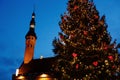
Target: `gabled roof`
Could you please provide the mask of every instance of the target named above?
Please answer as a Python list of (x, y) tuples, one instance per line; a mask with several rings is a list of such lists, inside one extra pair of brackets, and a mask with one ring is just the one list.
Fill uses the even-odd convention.
[(54, 57), (49, 57), (51, 58), (36, 59), (31, 60), (28, 64), (24, 64), (23, 62), (19, 69), (19, 74), (23, 74), (32, 73), (47, 73), (52, 71), (51, 68), (52, 70), (52, 65), (56, 63), (56, 58)]

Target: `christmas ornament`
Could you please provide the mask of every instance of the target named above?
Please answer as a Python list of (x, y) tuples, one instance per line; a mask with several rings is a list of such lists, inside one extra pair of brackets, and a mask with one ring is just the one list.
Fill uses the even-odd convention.
[(79, 67), (79, 64), (76, 64), (76, 69), (80, 68)]
[(78, 9), (80, 7), (76, 5), (74, 6), (74, 10)]
[(98, 15), (94, 15), (94, 18), (97, 19), (100, 17)]
[(74, 58), (78, 56), (76, 55), (78, 54), (74, 53), (72, 55)]
[(96, 61), (94, 61), (93, 64), (95, 67), (98, 66), (98, 62)]
[(107, 50), (109, 48), (106, 46), (105, 45), (104, 50)]
[(112, 68), (114, 69), (115, 67), (113, 64)]
[(65, 37), (62, 35), (60, 35), (60, 39), (63, 39)]
[(108, 56), (108, 59), (112, 61), (113, 61), (113, 56), (109, 55), (111, 56)]
[(83, 34), (86, 35), (89, 33), (87, 31), (83, 31)]

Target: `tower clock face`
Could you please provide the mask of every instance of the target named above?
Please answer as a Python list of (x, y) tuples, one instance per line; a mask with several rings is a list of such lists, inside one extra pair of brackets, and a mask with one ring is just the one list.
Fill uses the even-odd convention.
[(35, 43), (35, 38), (32, 36), (28, 36), (26, 40), (26, 44), (30, 44), (34, 45)]

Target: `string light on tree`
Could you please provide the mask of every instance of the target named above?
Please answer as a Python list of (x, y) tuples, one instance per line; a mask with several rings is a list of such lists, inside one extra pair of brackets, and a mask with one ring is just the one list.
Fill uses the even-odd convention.
[[(105, 16), (100, 16), (98, 11), (95, 6), (93, 0), (69, 0), (68, 2), (67, 11), (61, 16), (61, 20), (59, 24), (61, 31), (59, 35), (60, 36), (59, 39), (55, 39), (53, 42), (54, 49), (53, 50), (55, 54), (59, 57), (58, 62), (56, 65), (58, 72), (61, 72), (61, 69), (64, 68), (65, 75), (68, 75), (66, 76), (62, 75), (63, 78), (64, 76), (64, 80), (69, 80), (72, 78), (83, 80), (95, 80), (93, 79), (100, 80), (114, 80), (115, 77), (113, 73), (117, 73), (116, 72), (118, 68), (118, 51), (116, 47), (115, 48), (116, 43), (114, 41), (112, 44), (111, 40), (111, 37), (108, 31), (107, 32), (108, 25), (107, 25), (105, 20)], [(61, 44), (63, 41), (65, 45), (61, 45)], [(73, 71), (76, 75), (71, 74)], [(61, 63), (62, 61), (64, 65), (59, 64)], [(75, 76), (78, 75), (80, 76)], [(105, 75), (107, 76), (102, 76)]]

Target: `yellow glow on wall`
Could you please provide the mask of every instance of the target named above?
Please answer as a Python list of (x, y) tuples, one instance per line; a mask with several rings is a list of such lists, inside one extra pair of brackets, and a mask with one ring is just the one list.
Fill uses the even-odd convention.
[(42, 78), (45, 78), (49, 76), (47, 74), (43, 74), (39, 76)]
[(26, 77), (23, 76), (19, 76), (18, 79), (22, 80)]
[(36, 79), (39, 80), (56, 80), (54, 79), (53, 79), (49, 76), (51, 75), (46, 74), (42, 74)]

